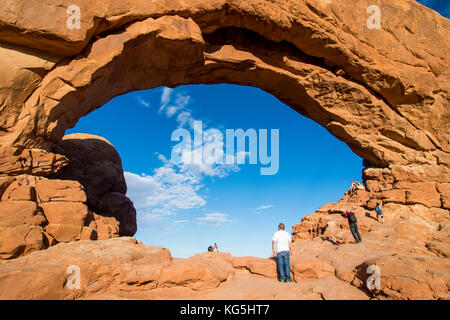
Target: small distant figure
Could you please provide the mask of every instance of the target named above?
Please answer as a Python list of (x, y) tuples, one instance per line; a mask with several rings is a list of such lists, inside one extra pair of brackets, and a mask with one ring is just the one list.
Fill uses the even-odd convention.
[(274, 256), (277, 255), (277, 263), (279, 274), (279, 282), (291, 282), (290, 269), (290, 253), (292, 249), (292, 243), (290, 234), (284, 230), (286, 226), (281, 222), (278, 227), (278, 231), (274, 233), (272, 240), (272, 251)]
[(361, 242), (362, 240), (358, 230), (357, 221), (357, 219), (354, 212), (347, 210), (345, 216), (348, 220), (350, 230), (357, 243)]
[(355, 180), (356, 189), (363, 190), (365, 190), (364, 184), (363, 186), (358, 180)]
[(375, 210), (377, 214), (377, 220), (378, 222), (378, 217), (381, 216), (381, 223), (384, 224), (384, 217), (383, 212), (380, 207), (380, 205), (377, 201), (375, 208)]
[(351, 182), (351, 186), (349, 190), (346, 194), (350, 194), (354, 193), (357, 190), (365, 190), (364, 184), (363, 186), (358, 180), (356, 180)]
[(209, 246), (208, 248), (208, 252), (214, 252), (214, 251), (218, 253), (219, 251), (218, 247), (216, 243), (214, 243), (214, 246)]
[(352, 180), (351, 184), (350, 193), (353, 193), (357, 188), (357, 184)]

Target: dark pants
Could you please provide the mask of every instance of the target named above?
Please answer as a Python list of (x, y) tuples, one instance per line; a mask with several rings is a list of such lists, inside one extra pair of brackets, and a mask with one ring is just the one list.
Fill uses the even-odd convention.
[(350, 230), (354, 238), (355, 238), (356, 242), (360, 242), (362, 240), (358, 230), (357, 223), (354, 223), (350, 224)]
[(279, 274), (279, 280), (282, 281), (291, 281), (290, 272), (290, 258), (289, 251), (282, 251), (278, 253), (277, 254), (277, 263)]

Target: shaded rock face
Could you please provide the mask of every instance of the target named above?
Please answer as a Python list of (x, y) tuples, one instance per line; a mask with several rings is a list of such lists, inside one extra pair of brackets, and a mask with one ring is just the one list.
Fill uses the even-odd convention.
[[(33, 150), (31, 159), (23, 156), (23, 151), (8, 154), (10, 159), (15, 157), (19, 158), (10, 166), (17, 175), (1, 177), (0, 202), (0, 258), (5, 259), (16, 258), (36, 250), (45, 249), (58, 243), (82, 240), (99, 240), (122, 236), (134, 235), (137, 229), (136, 220), (136, 212), (130, 199), (125, 196), (126, 188), (120, 157), (114, 147), (102, 137), (84, 134), (74, 134), (66, 136), (61, 143), (54, 146), (54, 150), (57, 154)], [(32, 174), (40, 171), (46, 173), (55, 168), (56, 173), (52, 174), (51, 179)]]
[(65, 136), (61, 142), (53, 147), (53, 152), (66, 156), (69, 160), (69, 164), (53, 176), (54, 178), (66, 180), (77, 180), (83, 187), (87, 197), (87, 205), (89, 209), (100, 215), (116, 218), (119, 222), (119, 234), (123, 236), (133, 236), (137, 230), (136, 219), (136, 213), (133, 204), (129, 198), (125, 196), (127, 189), (123, 173), (120, 156), (112, 145), (104, 138), (93, 135), (76, 133)]
[(86, 239), (96, 240), (101, 239), (106, 239), (119, 236), (119, 227), (120, 223), (117, 218), (99, 215), (89, 209), (86, 203), (87, 198), (82, 185), (78, 181), (51, 179), (29, 175), (20, 175), (12, 178), (1, 195), (0, 207), (1, 211), (0, 236), (0, 259), (6, 259), (15, 258), (37, 250), (45, 249), (60, 242), (68, 242)]

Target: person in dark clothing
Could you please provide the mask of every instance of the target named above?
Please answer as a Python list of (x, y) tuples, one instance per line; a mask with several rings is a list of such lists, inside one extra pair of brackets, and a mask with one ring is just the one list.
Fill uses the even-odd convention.
[(357, 220), (354, 212), (347, 210), (345, 216), (348, 220), (350, 230), (357, 243), (358, 243), (362, 241), (362, 239), (359, 233), (357, 224)]
[(376, 205), (375, 210), (377, 214), (377, 222), (378, 220), (379, 214), (381, 217), (381, 223), (384, 224), (384, 219), (383, 212), (380, 207), (380, 205), (377, 201)]
[(218, 247), (216, 243), (214, 243), (214, 246), (209, 246), (208, 248), (208, 252), (214, 252), (216, 249), (216, 252), (220, 252), (219, 251)]

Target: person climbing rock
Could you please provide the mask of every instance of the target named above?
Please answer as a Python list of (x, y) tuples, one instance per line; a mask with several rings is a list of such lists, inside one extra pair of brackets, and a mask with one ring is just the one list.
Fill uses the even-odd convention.
[(214, 243), (214, 246), (209, 246), (208, 248), (208, 252), (212, 252), (216, 251), (218, 254), (219, 250), (218, 247), (216, 243)]
[(357, 188), (357, 184), (352, 180), (350, 190), (349, 188), (349, 192), (350, 194), (354, 192), (354, 190), (355, 192)]
[(348, 220), (350, 230), (352, 234), (355, 239), (356, 243), (358, 243), (362, 241), (362, 239), (359, 233), (357, 223), (357, 219), (355, 214), (353, 211), (347, 210), (345, 216)]
[(361, 190), (365, 190), (364, 184), (363, 186), (358, 180), (355, 180), (356, 189)]
[(277, 265), (279, 273), (279, 282), (291, 282), (290, 269), (290, 255), (292, 248), (292, 243), (290, 234), (284, 230), (285, 226), (282, 222), (278, 226), (278, 231), (273, 234), (272, 241), (272, 248), (273, 256), (277, 255)]
[(375, 208), (375, 210), (377, 214), (377, 220), (378, 222), (378, 217), (381, 216), (381, 223), (384, 224), (384, 216), (383, 212), (380, 207), (380, 205), (377, 201)]

